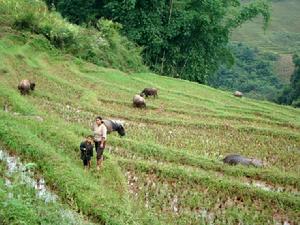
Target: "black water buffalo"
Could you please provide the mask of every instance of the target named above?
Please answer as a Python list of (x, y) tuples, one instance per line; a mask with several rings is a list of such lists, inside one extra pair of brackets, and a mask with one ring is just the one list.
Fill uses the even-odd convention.
[(239, 164), (247, 166), (251, 165), (257, 167), (262, 167), (262, 161), (257, 159), (251, 158), (247, 158), (238, 154), (231, 154), (227, 156), (223, 159), (223, 162), (231, 165), (235, 165)]
[(104, 119), (103, 121), (105, 125), (107, 128), (107, 132), (110, 133), (114, 131), (117, 131), (120, 136), (125, 136), (125, 131), (124, 126), (122, 121), (114, 120), (110, 120)]
[(156, 88), (145, 88), (140, 94), (140, 96), (144, 97), (143, 96), (149, 97), (147, 96), (153, 96), (154, 98), (157, 97), (158, 91)]

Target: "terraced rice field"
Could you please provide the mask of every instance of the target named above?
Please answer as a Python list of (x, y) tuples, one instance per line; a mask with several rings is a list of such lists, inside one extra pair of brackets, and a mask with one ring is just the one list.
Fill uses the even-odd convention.
[[(16, 154), (24, 160), (36, 163), (40, 172), (54, 192), (67, 204), (89, 218), (93, 222), (103, 224), (299, 224), (300, 218), (300, 110), (271, 103), (244, 98), (235, 98), (232, 94), (194, 83), (160, 76), (153, 74), (128, 74), (115, 70), (99, 67), (60, 53), (44, 45), (44, 41), (34, 36), (23, 38), (17, 35), (6, 34), (0, 37), (0, 105), (7, 110), (0, 112), (0, 140), (8, 148), (10, 153)], [(126, 137), (122, 138), (113, 133), (109, 135), (105, 156), (104, 167), (100, 172), (95, 170), (95, 157), (93, 161), (93, 169), (87, 173), (83, 170), (79, 156), (79, 144), (85, 135), (90, 134), (89, 126), (97, 115), (108, 118), (125, 120)], [(220, 160), (229, 153), (238, 153), (263, 160), (264, 167), (260, 168), (224, 165)], [(132, 97), (144, 88), (152, 86), (158, 87), (160, 97), (146, 99), (147, 109), (132, 108)], [(18, 81), (24, 78), (33, 79), (37, 85), (36, 90), (30, 96), (21, 96), (16, 89)]]

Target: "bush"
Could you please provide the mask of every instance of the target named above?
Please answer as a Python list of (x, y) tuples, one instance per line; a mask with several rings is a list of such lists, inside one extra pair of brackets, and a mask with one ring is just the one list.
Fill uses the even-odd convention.
[[(42, 35), (47, 38), (52, 45), (62, 50), (66, 53), (70, 54), (101, 66), (111, 67), (125, 71), (145, 71), (147, 70), (140, 55), (142, 49), (136, 46), (126, 38), (120, 35), (119, 31), (122, 27), (120, 24), (107, 20), (100, 19), (97, 23), (97, 28), (91, 27), (87, 28), (72, 24), (63, 19), (60, 14), (54, 11), (49, 11), (45, 3), (40, 0), (33, 1), (29, 0), (18, 1), (16, 0), (0, 0), (0, 22), (4, 20), (6, 24), (15, 28), (15, 29), (29, 31), (33, 33)], [(6, 18), (12, 18), (10, 21)]]
[(297, 99), (292, 102), (292, 106), (296, 107), (300, 107), (300, 98)]
[(21, 15), (21, 17), (17, 17), (15, 20), (14, 25), (13, 23), (14, 28), (22, 30), (27, 30), (34, 31), (36, 30), (38, 26), (38, 22), (36, 17), (34, 13), (30, 12), (27, 14)]
[(277, 101), (278, 96), (280, 92), (283, 88), (283, 85), (273, 70), (272, 63), (279, 57), (272, 53), (262, 53), (257, 49), (251, 48), (243, 44), (240, 43), (236, 44), (231, 44), (230, 47), (234, 55), (235, 59), (235, 65), (231, 68), (227, 68), (223, 65), (216, 74), (209, 81), (210, 85), (227, 90), (234, 91), (239, 90), (246, 94), (246, 96), (258, 99), (263, 99), (271, 101)]

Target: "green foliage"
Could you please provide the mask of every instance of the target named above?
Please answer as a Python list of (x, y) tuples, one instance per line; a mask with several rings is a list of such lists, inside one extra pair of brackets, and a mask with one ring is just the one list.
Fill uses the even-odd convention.
[(258, 0), (242, 6), (238, 0), (223, 1), (225, 0), (204, 1), (192, 0), (188, 1), (146, 0), (140, 0), (122, 1), (118, 0), (108, 1), (94, 1), (94, 6), (91, 1), (76, 0), (72, 1), (58, 0), (56, 3), (57, 9), (73, 22), (78, 23), (86, 23), (90, 21), (95, 24), (96, 18), (104, 17), (120, 23), (124, 26), (123, 32), (128, 38), (144, 48), (143, 53), (144, 59), (147, 64), (154, 71), (168, 76), (177, 77), (201, 83), (206, 83), (209, 76), (223, 63), (231, 64), (232, 57), (227, 47), (229, 35), (232, 30), (246, 21), (262, 14), (266, 23), (270, 19), (268, 5), (265, 1)]
[[(54, 11), (49, 11), (46, 6), (41, 0), (35, 1), (25, 0), (21, 2), (16, 0), (10, 1), (4, 0), (0, 0), (0, 12), (2, 12), (3, 24), (7, 26), (11, 26), (19, 30), (23, 30), (42, 35), (55, 47), (75, 56), (81, 58), (98, 65), (115, 68), (125, 71), (143, 71), (147, 70), (140, 55), (141, 49), (136, 46), (118, 33), (119, 25), (103, 19), (97, 20), (97, 29), (93, 27), (86, 28), (74, 25), (61, 18), (59, 14)], [(11, 20), (5, 20), (8, 16)]]
[[(300, 186), (298, 153), (300, 137), (300, 126), (299, 109), (246, 98), (236, 98), (230, 93), (192, 82), (146, 73), (133, 73), (129, 76), (121, 71), (101, 67), (83, 60), (66, 55), (54, 48), (40, 35), (22, 35), (14, 30), (4, 31), (0, 29), (0, 68), (5, 68), (7, 73), (0, 73), (0, 106), (8, 104), (8, 111), (0, 111), (0, 139), (10, 152), (17, 155), (25, 162), (32, 162), (36, 164), (36, 171), (45, 178), (47, 185), (55, 191), (63, 203), (99, 224), (202, 224), (234, 224), (238, 223), (264, 224), (281, 222), (287, 220), (292, 224), (298, 222), (300, 200), (298, 194)], [(95, 169), (95, 155), (92, 160), (92, 169), (85, 173), (79, 154), (78, 144), (91, 132), (89, 126), (97, 114), (104, 117), (125, 120), (126, 136), (121, 138), (115, 133), (109, 133), (103, 168), (100, 172)], [(219, 160), (229, 153), (238, 153), (263, 160), (265, 168), (259, 168), (225, 165)], [(142, 90), (146, 85), (159, 88), (159, 98), (147, 98), (147, 109), (140, 110), (132, 107), (132, 96)], [(37, 85), (35, 91), (26, 96), (20, 96), (15, 85), (23, 77), (34, 80)], [(35, 202), (30, 196), (18, 199), (24, 213), (34, 220), (42, 207), (38, 203), (24, 206), (23, 202)], [(51, 209), (37, 219), (51, 217), (55, 223), (56, 215), (51, 216)], [(103, 29), (110, 30), (111, 23), (105, 20)], [(43, 117), (43, 121), (36, 120), (37, 116)], [(12, 205), (9, 209), (19, 208)], [(264, 186), (270, 189), (265, 191)]]
[(212, 86), (227, 90), (234, 91), (238, 90), (243, 92), (246, 96), (255, 98), (260, 99), (264, 99), (272, 101), (276, 101), (278, 96), (280, 92), (283, 88), (283, 85), (274, 72), (272, 66), (277, 60), (277, 55), (270, 53), (263, 53), (256, 49), (251, 48), (246, 45), (240, 43), (238, 44), (231, 44), (230, 47), (232, 52), (235, 57), (235, 64), (233, 67), (229, 68), (222, 66), (216, 74), (210, 78), (209, 83)]
[[(73, 211), (69, 211), (67, 207), (61, 203), (58, 199), (53, 202), (48, 202), (38, 196), (34, 188), (30, 186), (32, 184), (24, 184), (21, 173), (23, 172), (14, 172), (14, 174), (8, 178), (6, 172), (7, 172), (5, 163), (2, 167), (0, 173), (0, 223), (3, 225), (35, 225), (44, 224), (60, 225), (80, 224), (93, 225)], [(4, 184), (4, 179), (9, 180), (10, 184), (8, 185)], [(1, 167), (3, 162), (2, 161), (0, 165)]]
[[(263, 22), (261, 17), (259, 17), (247, 22), (233, 31), (231, 38), (232, 41), (243, 42), (251, 46), (252, 47), (256, 47), (264, 51), (270, 51), (275, 53), (286, 54), (293, 54), (300, 51), (300, 27), (298, 21), (300, 20), (300, 16), (299, 12), (300, 8), (299, 0), (268, 0), (272, 10), (270, 22), (267, 30), (262, 30)], [(242, 2), (247, 3), (247, 0), (243, 0)]]
[(278, 102), (282, 104), (287, 104), (292, 105), (296, 107), (298, 107), (300, 106), (299, 102), (300, 104), (300, 58), (299, 56), (295, 54), (293, 57), (293, 61), (295, 65), (295, 69), (294, 72), (291, 77), (290, 81), (290, 85), (285, 88), (282, 93), (280, 97), (279, 95)]
[[(61, 9), (60, 13), (61, 12), (63, 16), (74, 23), (78, 24), (84, 22), (88, 23), (90, 21), (95, 19), (95, 10), (94, 8), (95, 4), (95, 0), (84, 0), (86, 1), (78, 0), (65, 0), (63, 1), (57, 1), (57, 8)], [(52, 1), (48, 0), (47, 0), (48, 3)]]

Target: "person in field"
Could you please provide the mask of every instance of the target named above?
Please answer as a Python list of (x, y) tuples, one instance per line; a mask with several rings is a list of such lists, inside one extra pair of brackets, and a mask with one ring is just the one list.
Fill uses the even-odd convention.
[(107, 129), (101, 117), (99, 115), (96, 119), (95, 123), (92, 128), (93, 130), (94, 138), (95, 148), (97, 155), (97, 170), (99, 170), (102, 164), (103, 158), (103, 154), (105, 147), (107, 136)]
[(91, 159), (93, 156), (93, 137), (91, 136), (87, 136), (85, 140), (86, 141), (81, 142), (80, 147), (81, 155), (81, 159), (83, 162), (83, 163), (85, 170), (90, 169), (91, 165)]

